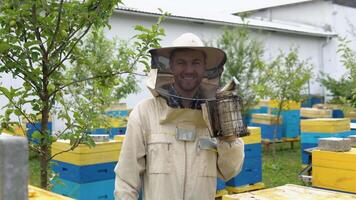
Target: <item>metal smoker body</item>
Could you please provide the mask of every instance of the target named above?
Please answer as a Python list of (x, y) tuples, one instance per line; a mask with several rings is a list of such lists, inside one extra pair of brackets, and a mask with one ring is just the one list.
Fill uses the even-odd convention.
[(216, 99), (212, 100), (206, 101), (206, 112), (208, 116), (210, 124), (213, 137), (227, 136), (232, 135), (236, 135), (237, 137), (241, 137), (248, 136), (249, 134), (248, 130), (241, 113), (242, 109), (242, 100), (239, 96), (234, 93), (234, 90), (237, 82), (233, 80), (219, 92), (216, 95)]

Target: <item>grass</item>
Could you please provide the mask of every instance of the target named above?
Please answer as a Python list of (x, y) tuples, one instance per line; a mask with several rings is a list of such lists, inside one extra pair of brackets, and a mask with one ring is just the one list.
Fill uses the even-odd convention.
[[(299, 142), (294, 142), (294, 147), (292, 150), (289, 143), (278, 143), (274, 144), (276, 149), (276, 155), (273, 159), (272, 152), (272, 144), (267, 152), (266, 146), (263, 147), (263, 160), (262, 164), (263, 178), (262, 182), (264, 183), (267, 188), (278, 186), (290, 183), (291, 184), (303, 185), (303, 182), (298, 179), (298, 174), (301, 170), (301, 153), (300, 146)], [(29, 161), (30, 169), (30, 184), (36, 186), (40, 186), (40, 171), (38, 159), (37, 155), (33, 153), (30, 153), (30, 163)]]
[(31, 151), (30, 150), (29, 163), (29, 169), (30, 167), (29, 174), (29, 184), (35, 186), (39, 187), (40, 185), (40, 170), (39, 159), (37, 154)]
[(291, 184), (304, 185), (304, 183), (298, 179), (298, 174), (301, 170), (301, 157), (300, 142), (294, 142), (294, 147), (292, 150), (289, 142), (286, 143), (275, 143), (276, 155), (274, 158), (272, 155), (272, 145), (270, 145), (269, 150), (264, 145), (263, 150), (262, 172), (263, 178), (263, 182), (267, 188), (275, 187), (286, 184)]

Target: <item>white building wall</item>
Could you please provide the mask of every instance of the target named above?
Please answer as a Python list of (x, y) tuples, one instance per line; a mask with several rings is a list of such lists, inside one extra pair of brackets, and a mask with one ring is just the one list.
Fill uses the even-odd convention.
[(258, 11), (252, 14), (252, 17), (255, 18), (269, 20), (279, 20), (291, 23), (296, 23), (303, 24), (320, 27), (324, 28), (324, 27), (328, 28), (327, 26), (331, 23), (332, 19), (332, 1), (316, 0), (308, 2), (300, 3), (277, 7), (274, 7)]
[[(356, 27), (356, 21), (354, 19), (356, 15), (356, 8), (355, 8), (334, 4), (330, 1), (317, 0), (315, 1), (302, 3), (284, 6), (262, 10), (252, 14), (252, 17), (260, 19), (275, 21), (283, 21), (286, 23), (297, 23), (321, 27), (327, 30), (331, 30), (339, 35), (339, 37), (346, 37), (352, 41), (348, 46), (356, 51)], [(320, 51), (320, 70), (339, 80), (347, 72), (341, 61), (340, 53), (339, 55), (337, 52), (340, 41), (335, 37), (323, 42), (320, 47), (323, 51)], [(349, 32), (354, 31), (354, 35)]]

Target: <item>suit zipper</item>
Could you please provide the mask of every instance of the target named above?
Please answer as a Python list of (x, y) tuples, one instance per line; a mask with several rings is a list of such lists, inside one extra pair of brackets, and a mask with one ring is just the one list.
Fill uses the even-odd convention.
[(183, 200), (185, 199), (185, 191), (186, 187), (187, 171), (187, 155), (186, 142), (184, 142), (184, 153), (185, 153), (184, 157), (185, 155), (184, 160), (184, 174), (183, 189)]

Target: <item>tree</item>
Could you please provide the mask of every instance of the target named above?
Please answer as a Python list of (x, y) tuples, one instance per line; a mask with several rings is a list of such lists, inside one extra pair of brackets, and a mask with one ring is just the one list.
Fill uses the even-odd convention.
[[(84, 37), (94, 28), (109, 27), (108, 20), (117, 4), (122, 2), (120, 0), (102, 1), (93, 0), (81, 1), (55, 1), (37, 0), (29, 1), (3, 0), (0, 6), (0, 72), (10, 74), (14, 77), (23, 81), (23, 87), (17, 88), (10, 88), (0, 87), (1, 94), (7, 98), (6, 112), (1, 118), (3, 128), (11, 129), (10, 117), (15, 116), (24, 117), (29, 123), (34, 124), (39, 118), (41, 126), (32, 136), (40, 141), (35, 145), (31, 145), (31, 148), (39, 153), (41, 173), (41, 188), (48, 188), (48, 163), (52, 158), (50, 149), (52, 142), (56, 141), (57, 137), (71, 140), (71, 147), (68, 151), (73, 149), (80, 143), (92, 144), (90, 137), (82, 132), (89, 128), (86, 120), (98, 120), (99, 113), (94, 115), (104, 108), (106, 103), (101, 98), (90, 96), (91, 91), (109, 96), (111, 91), (115, 97), (123, 97), (134, 90), (133, 78), (130, 74), (135, 70), (131, 67), (139, 63), (147, 65), (147, 49), (157, 47), (163, 31), (158, 25), (161, 19), (149, 29), (139, 26), (135, 27), (140, 33), (135, 38), (133, 49), (129, 49), (124, 46), (119, 48), (118, 62), (113, 59), (105, 61), (103, 55), (113, 50), (101, 46), (97, 50), (89, 46), (81, 45)], [(66, 121), (66, 129), (56, 135), (51, 135), (47, 128), (51, 111), (61, 119)], [(58, 113), (54, 113), (53, 105), (60, 105), (62, 110)], [(100, 32), (93, 32), (93, 37), (100, 37)], [(71, 69), (86, 69), (77, 73)], [(129, 80), (128, 86), (121, 81)], [(29, 106), (32, 110), (26, 110), (25, 106)], [(86, 105), (80, 110), (76, 110), (81, 106)], [(99, 40), (95, 45), (101, 45)], [(91, 52), (93, 57), (87, 57)], [(77, 102), (73, 108), (72, 102)], [(94, 67), (97, 66), (103, 67), (102, 69)], [(83, 90), (77, 90), (78, 86)], [(94, 107), (101, 104), (101, 107)]]
[[(307, 60), (301, 60), (298, 56), (298, 50), (295, 48), (291, 48), (289, 52), (286, 54), (282, 52), (271, 62), (264, 72), (262, 77), (260, 83), (254, 88), (258, 95), (262, 97), (269, 97), (269, 98), (277, 101), (277, 118), (279, 121), (281, 114), (282, 110), (286, 108), (289, 101), (301, 102), (302, 98), (301, 92), (303, 88), (308, 82), (312, 76), (312, 67)], [(274, 139), (277, 135), (277, 126), (274, 131)], [(273, 148), (273, 156), (275, 153), (275, 148)]]
[(332, 78), (330, 75), (322, 73), (321, 76), (320, 81), (332, 94), (334, 98), (330, 102), (337, 103), (347, 105), (356, 108), (356, 91), (355, 87), (356, 83), (356, 54), (354, 50), (349, 47), (349, 43), (352, 42), (346, 38), (339, 38), (339, 43), (337, 52), (341, 55), (341, 61), (343, 65), (347, 71), (339, 80)]
[(226, 83), (234, 77), (238, 80), (239, 84), (237, 88), (237, 92), (240, 97), (242, 97), (243, 103), (243, 114), (247, 114), (247, 110), (257, 103), (256, 94), (253, 89), (254, 85), (258, 83), (260, 76), (264, 70), (265, 64), (262, 58), (264, 53), (264, 49), (262, 43), (257, 40), (250, 35), (250, 31), (245, 27), (241, 27), (237, 28), (232, 29), (226, 28), (221, 36), (217, 39), (217, 47), (225, 51), (227, 55), (227, 61), (225, 65), (225, 68), (222, 79), (222, 83)]

